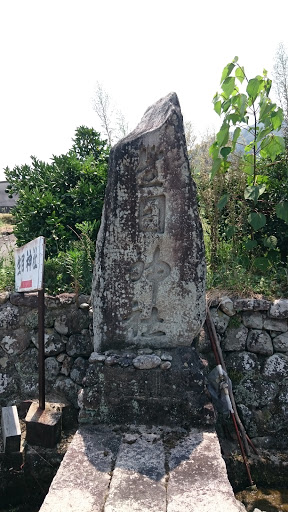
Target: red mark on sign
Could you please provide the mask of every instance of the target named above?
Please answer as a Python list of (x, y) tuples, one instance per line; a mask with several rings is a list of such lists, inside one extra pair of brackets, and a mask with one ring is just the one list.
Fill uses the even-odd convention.
[(28, 288), (32, 287), (32, 278), (31, 280), (21, 281), (20, 289), (21, 288)]

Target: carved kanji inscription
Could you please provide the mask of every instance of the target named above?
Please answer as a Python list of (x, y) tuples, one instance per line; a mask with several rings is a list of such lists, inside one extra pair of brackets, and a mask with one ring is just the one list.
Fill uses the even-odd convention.
[(140, 200), (140, 209), (139, 220), (140, 230), (145, 232), (164, 233), (165, 227), (165, 195), (155, 196), (145, 197)]

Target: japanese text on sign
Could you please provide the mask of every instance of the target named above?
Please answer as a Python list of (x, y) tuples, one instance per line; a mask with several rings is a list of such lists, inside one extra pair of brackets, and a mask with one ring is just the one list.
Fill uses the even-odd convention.
[(43, 288), (43, 274), (44, 262), (45, 242), (44, 237), (40, 236), (27, 244), (15, 250), (15, 288), (17, 292), (30, 291), (35, 291)]

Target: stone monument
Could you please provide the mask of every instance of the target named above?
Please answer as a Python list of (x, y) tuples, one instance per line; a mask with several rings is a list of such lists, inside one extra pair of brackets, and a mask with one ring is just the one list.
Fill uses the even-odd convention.
[(94, 348), (96, 352), (114, 349), (151, 347), (155, 349), (190, 346), (205, 320), (206, 313), (205, 290), (205, 263), (203, 237), (197, 209), (196, 188), (190, 174), (182, 116), (178, 99), (174, 92), (157, 102), (147, 110), (137, 128), (118, 143), (111, 151), (105, 202), (96, 247), (96, 258), (93, 284)]

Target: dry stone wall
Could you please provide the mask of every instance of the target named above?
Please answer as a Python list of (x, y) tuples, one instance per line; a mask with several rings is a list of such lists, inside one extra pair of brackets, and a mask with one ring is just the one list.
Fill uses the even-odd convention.
[[(89, 310), (89, 297), (81, 295), (76, 303), (75, 294), (64, 294), (56, 297), (45, 297), (45, 357), (46, 379), (46, 393), (52, 395), (59, 394), (64, 397), (76, 407), (78, 407), (77, 397), (88, 365), (88, 359), (93, 349), (91, 331), (91, 310)], [(0, 406), (6, 406), (23, 399), (30, 399), (38, 396), (38, 301), (37, 294), (4, 293), (0, 295)]]
[[(225, 297), (211, 304), (210, 309), (222, 350), (228, 374), (231, 379), (235, 398), (239, 414), (246, 428), (248, 435), (253, 439), (255, 444), (263, 448), (285, 448), (288, 430), (287, 424), (288, 414), (288, 300), (283, 298), (272, 303), (266, 300), (250, 299), (232, 299)], [(207, 373), (215, 366), (214, 356), (211, 352), (208, 336), (203, 327), (197, 342), (197, 348), (202, 354)]]
[[(92, 315), (88, 296), (80, 296), (77, 302), (74, 295), (63, 294), (57, 297), (45, 297), (45, 350), (46, 386), (48, 394), (58, 394), (80, 409), (80, 421), (87, 422), (113, 420), (112, 410), (116, 421), (133, 420), (138, 417), (147, 418), (150, 412), (156, 417), (160, 410), (165, 421), (182, 422), (194, 414), (194, 423), (201, 422), (208, 424), (213, 422), (213, 412), (209, 404), (209, 397), (203, 390), (203, 380), (216, 365), (204, 327), (191, 347), (165, 348), (156, 350), (151, 348), (112, 350), (99, 353), (93, 351)], [(274, 302), (252, 299), (232, 299), (225, 297), (209, 305), (231, 380), (239, 413), (250, 437), (260, 446), (282, 448), (287, 438), (288, 396), (288, 300), (281, 299)], [(0, 405), (5, 406), (38, 396), (38, 337), (37, 294), (7, 294), (0, 294)], [(200, 364), (197, 352), (202, 356)]]

